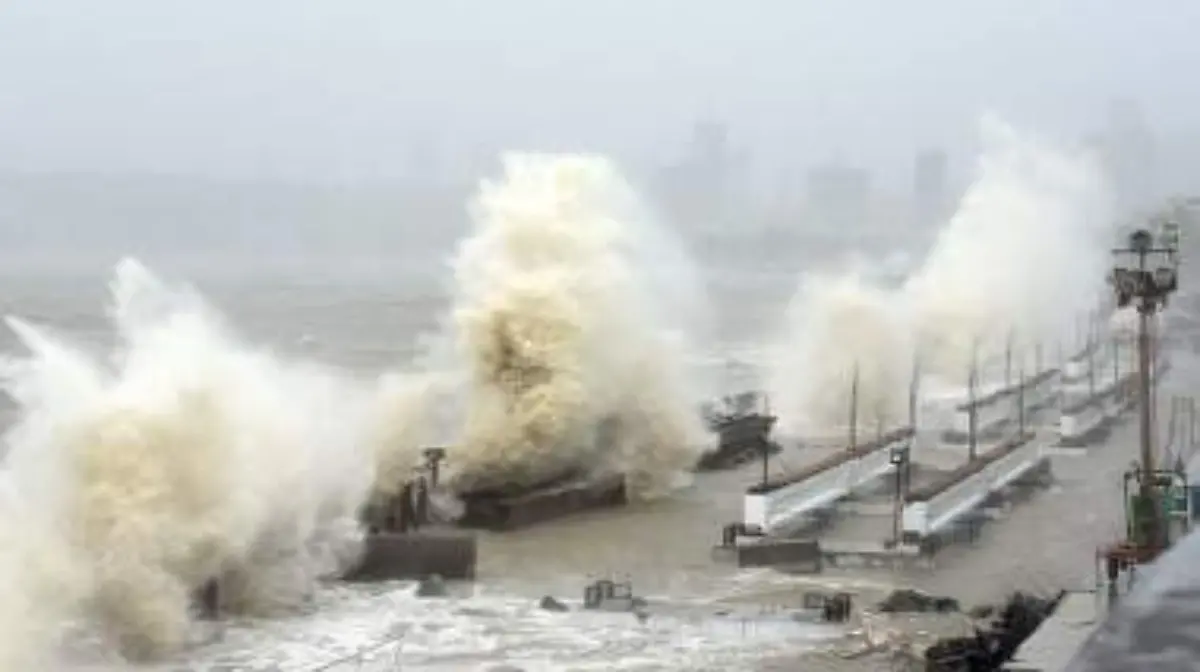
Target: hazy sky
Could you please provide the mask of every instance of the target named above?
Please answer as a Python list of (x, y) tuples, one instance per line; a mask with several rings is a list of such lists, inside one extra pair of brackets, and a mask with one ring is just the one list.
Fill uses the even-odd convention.
[(7, 0), (0, 4), (0, 168), (177, 172), (239, 177), (345, 180), (404, 175), (419, 143), (462, 164), (500, 148), (600, 149), (641, 161), (663, 161), (678, 151), (696, 117), (727, 119), (733, 136), (766, 164), (803, 166), (836, 157), (874, 167), (888, 183), (906, 184), (913, 152), (929, 144), (967, 152), (980, 111), (992, 108), (1021, 126), (1075, 138), (1101, 122), (1108, 99), (1120, 95), (1139, 100), (1152, 124), (1168, 129), (1197, 127), (1194, 73), (1200, 70), (1200, 1), (1175, 0), (462, 0)]

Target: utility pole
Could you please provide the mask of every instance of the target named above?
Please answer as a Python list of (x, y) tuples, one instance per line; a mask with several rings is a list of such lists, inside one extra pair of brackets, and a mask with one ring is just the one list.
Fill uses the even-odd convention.
[[(1153, 345), (1150, 332), (1150, 320), (1167, 302), (1168, 298), (1177, 288), (1178, 248), (1176, 242), (1168, 240), (1168, 245), (1156, 247), (1154, 237), (1148, 230), (1140, 229), (1129, 235), (1129, 247), (1112, 250), (1114, 255), (1132, 257), (1133, 264), (1115, 265), (1111, 276), (1118, 307), (1135, 306), (1137, 313), (1137, 345), (1140, 430), (1140, 457), (1139, 500), (1133, 511), (1139, 538), (1134, 540), (1143, 558), (1152, 559), (1168, 545), (1166, 523), (1156, 487), (1158, 479), (1154, 449), (1153, 387), (1156, 376), (1153, 370)], [(1150, 255), (1165, 255), (1165, 264), (1151, 270), (1148, 265)]]
[(858, 397), (859, 391), (859, 366), (856, 360), (854, 364), (851, 391), (849, 425), (849, 449), (853, 451), (857, 448)]
[(1018, 437), (1023, 439), (1025, 434), (1026, 420), (1026, 401), (1025, 397), (1026, 389), (1026, 379), (1025, 370), (1022, 366), (1019, 375), (1018, 402)]
[(1093, 339), (1094, 330), (1089, 326), (1086, 345), (1088, 373), (1089, 397), (1094, 398), (1096, 394), (1096, 387), (1095, 354), (1096, 345)]
[(1010, 329), (1007, 336), (1005, 351), (1005, 362), (1004, 383), (1005, 389), (1010, 389), (1012, 383), (1011, 379), (1012, 371), (1012, 361), (1014, 337), (1014, 331)]
[(911, 451), (916, 437), (916, 413), (918, 401), (920, 368), (919, 357), (914, 356), (912, 378), (910, 382), (908, 403), (910, 436), (906, 443), (892, 448), (889, 459), (895, 473), (894, 505), (893, 510), (893, 547), (898, 548), (902, 540), (902, 519), (905, 500), (910, 486), (911, 470)]
[(977, 451), (977, 435), (978, 413), (976, 393), (978, 354), (977, 348), (972, 351), (972, 360), (968, 378), (968, 459), (971, 463), (976, 459)]

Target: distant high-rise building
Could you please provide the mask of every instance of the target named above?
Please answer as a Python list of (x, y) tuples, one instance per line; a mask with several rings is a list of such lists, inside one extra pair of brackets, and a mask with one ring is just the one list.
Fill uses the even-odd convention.
[(819, 167), (809, 171), (807, 179), (807, 203), (810, 214), (819, 226), (862, 228), (868, 224), (871, 194), (871, 177), (869, 172), (863, 169), (833, 164)]
[(675, 218), (688, 227), (705, 228), (722, 228), (726, 222), (733, 160), (726, 125), (714, 122), (702, 122), (695, 126), (685, 154), (681, 160), (664, 169), (662, 187), (669, 208)]
[(922, 225), (932, 223), (940, 219), (946, 206), (948, 175), (948, 164), (945, 152), (938, 150), (927, 150), (918, 154), (915, 160), (913, 178), (913, 204), (916, 222)]
[(1151, 206), (1156, 197), (1154, 138), (1136, 102), (1126, 99), (1119, 99), (1110, 104), (1104, 137), (1103, 152), (1107, 170), (1115, 191), (1119, 212), (1126, 215)]

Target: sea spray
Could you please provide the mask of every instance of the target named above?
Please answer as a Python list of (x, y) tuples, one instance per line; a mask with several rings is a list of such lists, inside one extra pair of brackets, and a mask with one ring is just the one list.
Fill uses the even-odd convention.
[(858, 438), (867, 439), (868, 433), (893, 427), (906, 417), (907, 399), (896, 392), (907, 389), (912, 370), (911, 345), (905, 318), (887, 291), (873, 284), (870, 278), (855, 272), (840, 274), (809, 274), (786, 311), (788, 338), (775, 345), (769, 383), (773, 405), (780, 414), (780, 431), (809, 440), (845, 441), (849, 435), (852, 413), (859, 429)]
[(506, 155), (500, 181), (483, 183), (472, 211), (476, 226), (453, 260), (455, 285), (452, 327), (462, 371), (463, 426), (449, 461), (451, 485), (460, 492), (488, 489), (524, 489), (571, 474), (616, 471), (626, 474), (634, 495), (650, 496), (672, 486), (709, 442), (697, 411), (702, 394), (692, 387), (685, 367), (705, 303), (693, 269), (665, 230), (657, 229), (612, 162), (594, 155)]
[[(904, 301), (917, 331), (929, 372), (963, 380), (977, 351), (994, 361), (1010, 339), (1027, 346), (1040, 342), (1050, 345), (1071, 334), (1078, 316), (1090, 312), (1102, 297), (1115, 227), (1100, 171), (1092, 156), (1058, 150), (1021, 133), (994, 117), (986, 117), (982, 125), (983, 150), (978, 161), (976, 179), (963, 196), (954, 216), (940, 233), (923, 264), (904, 286)], [(1026, 347), (1023, 354), (1030, 357), (1032, 348)]]
[(20, 488), (13, 509), (37, 511), (44, 519), (5, 552), (24, 554), (24, 574), (35, 574), (31, 584), (11, 578), (12, 603), (36, 602), (38, 575), (61, 574), (64, 589), (58, 603), (29, 613), (30, 623), (0, 632), (0, 657), (19, 660), (48, 642), (23, 641), (30, 628), (53, 633), (57, 625), (76, 616), (102, 629), (129, 658), (152, 658), (180, 649), (190, 636), (192, 592), (207, 579), (221, 576), (227, 606), (253, 613), (267, 613), (303, 599), (319, 576), (335, 571), (352, 558), (361, 537), (356, 517), (372, 485), (375, 461), (363, 436), (371, 406), (368, 391), (323, 367), (281, 360), (269, 352), (243, 346), (194, 292), (166, 287), (135, 261), (124, 261), (117, 269), (111, 314), (119, 344), (110, 361), (95, 361), (42, 329), (16, 319), (9, 321), (31, 354), (7, 362), (2, 372), (5, 389), (18, 405), (18, 420), (7, 434), (6, 476), (19, 483), (46, 483), (49, 488)]
[(938, 234), (924, 261), (897, 287), (886, 287), (856, 271), (807, 273), (790, 308), (788, 326), (778, 344), (769, 387), (779, 407), (782, 430), (806, 435), (842, 433), (848, 420), (854, 366), (858, 366), (859, 422), (865, 429), (907, 423), (908, 373), (919, 358), (927, 389), (964, 388), (973, 366), (980, 369), (980, 389), (996, 384), (1002, 375), (999, 362), (1009, 341), (1015, 345), (1014, 367), (1033, 371), (1035, 346), (1041, 342), (1049, 353), (1080, 313), (1093, 308), (1104, 290), (1104, 273), (1113, 231), (1108, 199), (1093, 156), (1057, 150), (1024, 135), (990, 115), (981, 124), (983, 146), (974, 181), (963, 196), (956, 213)]

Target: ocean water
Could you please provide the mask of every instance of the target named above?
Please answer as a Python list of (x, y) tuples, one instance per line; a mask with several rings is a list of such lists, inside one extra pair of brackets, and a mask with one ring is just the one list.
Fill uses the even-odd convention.
[[(867, 606), (894, 585), (909, 584), (957, 596), (967, 605), (995, 600), (1014, 589), (1036, 590), (1087, 584), (1094, 575), (1094, 549), (1119, 535), (1119, 475), (1134, 456), (1135, 425), (1126, 424), (1087, 457), (1055, 458), (1058, 485), (1019, 505), (987, 527), (974, 545), (951, 548), (938, 557), (936, 572), (831, 573), (814, 579), (763, 571), (740, 572), (709, 559), (722, 525), (739, 517), (741, 489), (758, 477), (757, 464), (740, 471), (698, 476), (694, 484), (670, 499), (564, 519), (512, 534), (483, 534), (480, 547), (480, 581), (446, 599), (416, 599), (410, 585), (317, 588), (308, 607), (286, 617), (228, 622), (199, 633), (184, 654), (145, 670), (571, 670), (575, 669), (696, 670), (782, 669), (805, 660), (812, 669), (879, 669), (879, 657), (846, 662), (832, 652), (855, 647), (862, 636), (795, 622), (787, 616), (812, 587), (850, 587)], [(417, 336), (433, 324), (444, 301), (434, 282), (422, 287), (326, 282), (311, 279), (195, 283), (248, 340), (369, 375), (412, 357)], [(104, 347), (103, 289), (94, 277), (6, 279), (0, 291), (6, 312), (29, 316), (99, 350)], [(751, 335), (787, 300), (788, 278), (748, 274), (749, 280), (725, 279), (729, 294), (720, 307), (737, 326), (695, 366), (720, 368), (732, 390), (754, 383), (756, 348)], [(552, 595), (577, 605), (585, 583), (599, 577), (626, 577), (660, 609), (644, 623), (628, 614), (549, 613), (535, 606), (541, 595)], [(1161, 395), (1188, 394), (1194, 368), (1184, 353)], [(102, 658), (92, 647), (73, 656), (76, 670), (121, 670), (131, 665)], [(964, 626), (960, 618), (951, 622), (888, 625), (919, 639)], [(772, 468), (793, 469), (814, 456), (790, 444)], [(730, 353), (748, 367), (727, 366)]]

